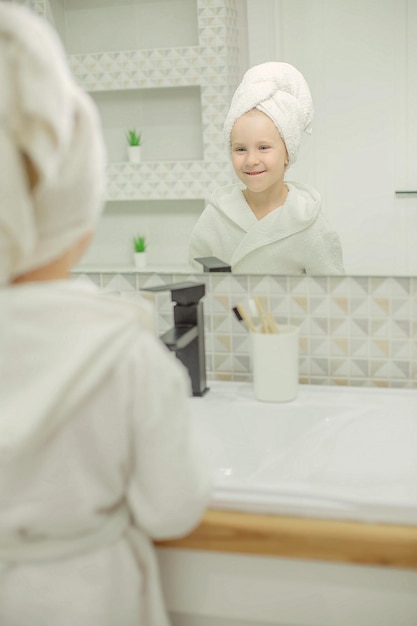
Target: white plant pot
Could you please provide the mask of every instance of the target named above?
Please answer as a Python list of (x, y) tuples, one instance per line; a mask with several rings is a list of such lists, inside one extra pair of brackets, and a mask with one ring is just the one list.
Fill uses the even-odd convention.
[(132, 163), (140, 163), (141, 161), (141, 146), (128, 146), (128, 153), (129, 161)]
[(135, 252), (134, 255), (134, 264), (136, 268), (141, 269), (145, 268), (147, 265), (147, 253), (145, 252)]

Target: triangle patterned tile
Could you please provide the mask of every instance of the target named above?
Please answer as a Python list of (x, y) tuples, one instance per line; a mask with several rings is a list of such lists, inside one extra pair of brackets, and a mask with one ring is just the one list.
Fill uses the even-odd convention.
[(390, 374), (390, 368), (388, 360), (370, 360), (370, 374), (372, 378), (377, 378), (381, 377), (385, 378), (389, 378)]
[(310, 353), (315, 357), (324, 357), (329, 355), (330, 349), (329, 350), (330, 340), (326, 335), (322, 337), (309, 337)]
[(410, 293), (412, 296), (416, 296), (417, 294), (417, 277), (415, 276), (411, 278), (410, 279)]
[(260, 275), (249, 275), (249, 291), (257, 294), (264, 293), (268, 293), (270, 284), (269, 277)]
[(351, 277), (350, 282), (350, 290), (351, 298), (359, 297), (360, 298), (368, 296), (369, 290), (369, 281), (368, 277)]
[(357, 337), (368, 337), (369, 333), (370, 322), (368, 318), (350, 318), (350, 331), (352, 336)]
[(213, 334), (213, 352), (217, 353), (220, 352), (224, 352), (231, 353), (231, 339), (230, 335), (226, 334)]
[(391, 348), (390, 350), (392, 358), (399, 359), (410, 361), (411, 353), (411, 347), (409, 341), (399, 340), (391, 340)]
[(212, 314), (213, 326), (213, 331), (219, 332), (230, 333), (231, 327), (231, 315), (220, 315)]
[(289, 290), (292, 294), (303, 295), (308, 295), (309, 277), (303, 276), (297, 277), (299, 276), (288, 276), (288, 286)]
[(309, 338), (305, 336), (304, 337), (300, 337), (299, 341), (300, 355), (306, 355), (310, 353), (309, 346)]
[(133, 274), (120, 274), (119, 277), (119, 287), (120, 291), (136, 291), (136, 276)]
[(310, 358), (303, 355), (300, 356), (299, 365), (299, 382), (302, 384), (308, 384), (308, 382), (304, 380), (306, 379), (310, 370)]
[[(291, 325), (298, 326), (299, 328), (300, 337), (309, 335), (308, 334), (309, 328), (309, 322), (308, 317), (304, 317), (302, 318), (294, 316), (291, 316), (288, 321)], [(278, 320), (276, 320), (277, 323), (282, 323)]]
[(246, 355), (233, 355), (233, 372), (247, 373), (251, 372), (251, 365), (250, 358)]
[(352, 359), (350, 363), (350, 376), (369, 376), (369, 361), (366, 359)]
[(285, 296), (281, 297), (270, 296), (269, 300), (270, 308), (272, 313), (275, 318), (282, 318), (282, 322), (281, 320), (280, 323), (286, 323), (289, 313), (289, 297)]
[(373, 297), (370, 302), (370, 312), (372, 316), (388, 316), (390, 312), (390, 302), (388, 298), (382, 297)]
[(373, 337), (381, 338), (381, 337), (385, 338), (389, 336), (390, 332), (390, 327), (389, 320), (383, 319), (374, 318), (370, 320), (370, 335)]
[(350, 311), (351, 315), (368, 316), (370, 310), (370, 306), (368, 298), (364, 298), (352, 297), (350, 300)]
[(323, 276), (311, 276), (309, 280), (309, 292), (310, 296), (314, 295), (327, 294), (328, 288), (328, 281), (327, 277)]
[(352, 356), (358, 357), (362, 357), (367, 358), (369, 354), (369, 340), (366, 338), (357, 339), (351, 338), (350, 341), (350, 352)]
[(344, 376), (348, 377), (350, 368), (349, 367), (349, 360), (341, 358), (331, 358), (329, 361), (330, 371), (330, 375), (333, 376), (337, 375), (338, 376)]
[(74, 281), (77, 282), (83, 283), (92, 284), (99, 287), (101, 286), (101, 274), (99, 273), (85, 273), (81, 272), (75, 276)]
[(312, 358), (310, 364), (310, 371), (312, 375), (328, 375), (329, 371), (329, 360), (324, 358)]
[(396, 277), (391, 277), (391, 293), (393, 296), (404, 297), (411, 295), (411, 279), (407, 277), (408, 278)]
[(402, 319), (400, 320), (391, 320), (390, 329), (391, 327), (391, 336), (396, 338), (405, 337), (409, 338), (411, 335), (411, 321), (408, 319)]
[(320, 318), (310, 317), (310, 330), (311, 334), (316, 335), (328, 335), (329, 321), (327, 318)]
[(213, 294), (224, 294), (229, 295), (230, 291), (230, 287), (231, 275), (228, 273), (222, 274), (224, 273), (210, 273), (210, 289)]
[(245, 275), (234, 275), (231, 281), (231, 292), (234, 296), (239, 295), (246, 294), (248, 291), (248, 277)]
[(119, 274), (103, 274), (102, 279), (102, 285), (104, 290), (107, 291), (111, 291), (118, 292), (120, 291), (119, 286)]
[(402, 361), (396, 360), (395, 362), (391, 362), (390, 367), (390, 378), (398, 378), (402, 379), (405, 378), (409, 378), (410, 374), (410, 365), (409, 361)]
[(139, 277), (140, 283), (140, 288), (145, 289), (148, 287), (153, 287), (163, 285), (167, 284), (166, 283), (163, 276), (158, 274), (152, 274), (148, 275), (144, 274)]
[(161, 333), (167, 332), (172, 326), (172, 316), (167, 315), (160, 312), (157, 316), (157, 321), (156, 323), (158, 331), (158, 334)]
[(348, 293), (349, 285), (349, 277), (341, 276), (329, 276), (328, 283), (329, 293), (334, 294), (345, 295)]
[(348, 355), (350, 348), (350, 343), (348, 338), (344, 337), (338, 338), (331, 338), (331, 354), (336, 356), (337, 355)]
[(332, 336), (339, 336), (339, 337), (343, 336), (345, 337), (350, 335), (350, 319), (346, 318), (331, 318), (329, 321), (329, 331)]
[(284, 276), (272, 276), (271, 278), (270, 289), (271, 293), (276, 294), (286, 294), (289, 292), (288, 283), (288, 277)]
[(378, 357), (383, 356), (388, 357), (390, 350), (390, 342), (386, 339), (372, 339), (370, 345), (371, 357)]
[(314, 315), (319, 316), (323, 316), (327, 317), (329, 312), (328, 305), (328, 301), (327, 297), (323, 296), (310, 296), (309, 301), (309, 309), (310, 313), (314, 313)]
[(369, 282), (370, 292), (374, 298), (379, 297), (383, 298), (387, 297), (390, 291), (390, 283), (389, 278), (383, 277), (370, 277)]
[(330, 305), (330, 315), (336, 315), (341, 313), (345, 315), (349, 314), (349, 299), (344, 296), (336, 296), (331, 298), (329, 303)]
[(234, 354), (248, 354), (251, 348), (250, 345), (249, 333), (245, 330), (241, 335), (236, 333), (232, 337), (232, 349)]
[(392, 316), (399, 318), (410, 318), (411, 314), (411, 303), (410, 299), (400, 298), (394, 297), (390, 299), (391, 312)]
[(305, 314), (308, 309), (308, 298), (304, 296), (291, 296), (289, 304), (290, 304), (290, 314), (293, 315)]
[(230, 354), (223, 354), (216, 353), (214, 356), (214, 368), (216, 372), (229, 372), (233, 371), (232, 368), (233, 364), (233, 360)]

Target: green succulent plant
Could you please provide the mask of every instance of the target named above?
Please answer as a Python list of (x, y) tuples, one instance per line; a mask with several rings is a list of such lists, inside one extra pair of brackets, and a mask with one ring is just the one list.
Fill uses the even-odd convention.
[(133, 237), (133, 243), (134, 251), (137, 252), (145, 252), (147, 247), (146, 237), (137, 235), (138, 236)]
[(140, 146), (141, 144), (141, 133), (139, 133), (134, 129), (132, 129), (127, 131), (126, 135), (126, 139), (129, 146)]

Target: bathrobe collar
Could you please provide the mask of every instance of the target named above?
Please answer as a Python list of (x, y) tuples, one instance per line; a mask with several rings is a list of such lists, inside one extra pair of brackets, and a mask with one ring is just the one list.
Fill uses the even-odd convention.
[(232, 267), (246, 256), (255, 250), (288, 237), (307, 228), (316, 220), (321, 208), (321, 201), (320, 194), (312, 188), (302, 184), (285, 181), (289, 190), (285, 203), (258, 221), (243, 195), (244, 188), (240, 183), (216, 191), (211, 200), (212, 206), (236, 226), (246, 233), (235, 250), (231, 259)]

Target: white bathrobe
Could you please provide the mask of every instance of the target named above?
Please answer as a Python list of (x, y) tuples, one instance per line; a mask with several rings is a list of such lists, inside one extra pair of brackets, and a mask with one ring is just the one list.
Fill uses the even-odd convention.
[(108, 296), (78, 282), (60, 281), (49, 283), (34, 283), (0, 289), (0, 626), (164, 626), (168, 623), (161, 596), (156, 561), (150, 538), (157, 539), (184, 535), (198, 523), (210, 496), (209, 470), (194, 443), (188, 408), (189, 380), (182, 365), (148, 329), (148, 306)]
[(258, 220), (246, 201), (242, 192), (244, 187), (238, 184), (216, 190), (198, 220), (191, 234), (189, 253), (189, 261), (193, 270), (202, 271), (202, 265), (193, 260), (197, 257), (215, 256), (232, 266), (232, 272), (243, 273), (332, 275), (344, 273), (341, 244), (337, 233), (332, 229), (322, 211), (320, 195), (312, 188), (299, 183), (285, 182), (289, 190), (284, 204)]

